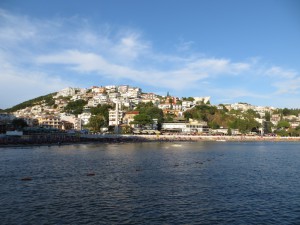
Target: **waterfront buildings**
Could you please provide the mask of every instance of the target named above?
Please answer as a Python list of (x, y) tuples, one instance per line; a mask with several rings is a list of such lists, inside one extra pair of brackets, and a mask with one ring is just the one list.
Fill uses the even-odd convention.
[[(89, 88), (76, 88), (68, 87), (56, 93), (50, 103), (43, 100), (37, 103), (16, 110), (11, 116), (24, 119), (29, 126), (40, 126), (64, 129), (71, 129), (80, 130), (89, 123), (92, 114), (90, 110), (101, 105), (110, 105), (113, 109), (109, 110), (108, 123), (109, 126), (117, 126), (124, 125), (135, 127), (132, 123), (135, 116), (139, 114), (135, 107), (140, 103), (150, 103), (162, 110), (165, 117), (177, 119), (184, 119), (185, 112), (189, 110), (197, 109), (197, 106), (204, 104), (210, 106), (210, 97), (192, 97), (180, 98), (175, 96), (171, 96), (169, 93), (165, 96), (161, 96), (151, 92), (147, 93), (142, 92), (141, 88), (128, 85), (111, 85), (109, 86), (93, 86)], [(252, 110), (258, 115), (255, 119), (263, 128), (266, 124), (265, 119), (265, 114), (269, 112), (271, 126), (277, 126), (278, 122), (284, 119), (290, 122), (292, 128), (297, 128), (300, 124), (300, 117), (296, 115), (283, 116), (277, 113), (275, 108), (271, 107), (255, 106), (245, 103), (235, 103), (233, 104), (223, 104), (215, 106), (218, 110), (222, 110), (226, 113), (231, 110), (236, 110), (242, 112), (247, 112), (247, 110)], [(192, 132), (203, 133), (207, 132), (208, 126), (201, 121), (191, 121), (187, 122), (171, 122), (162, 124), (162, 129), (169, 130), (180, 130), (187, 133)], [(81, 101), (86, 102), (82, 112), (73, 115), (71, 110), (67, 115), (65, 108), (72, 103), (80, 102)], [(0, 125), (3, 124), (4, 117), (9, 117), (8, 115), (0, 116)], [(236, 115), (232, 115), (243, 119), (241, 115)]]

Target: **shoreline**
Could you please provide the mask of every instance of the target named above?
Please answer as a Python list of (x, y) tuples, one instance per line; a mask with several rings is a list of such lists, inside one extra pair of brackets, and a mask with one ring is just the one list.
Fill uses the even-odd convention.
[(16, 139), (15, 141), (11, 138), (9, 142), (0, 142), (0, 147), (11, 147), (50, 146), (56, 146), (77, 144), (108, 143), (106, 144), (115, 143), (132, 143), (155, 142), (300, 142), (300, 137), (279, 137), (257, 136), (215, 136), (197, 135), (193, 136), (187, 135), (83, 135), (79, 138), (73, 139), (63, 141), (55, 139), (41, 142), (35, 141), (28, 142), (28, 140)]

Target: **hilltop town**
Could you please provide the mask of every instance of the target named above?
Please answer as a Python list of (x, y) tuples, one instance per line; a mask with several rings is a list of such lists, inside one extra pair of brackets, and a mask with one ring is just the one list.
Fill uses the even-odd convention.
[[(143, 93), (141, 88), (127, 85), (95, 86), (88, 88), (78, 88), (68, 87), (58, 92), (36, 98), (25, 102), (6, 110), (0, 114), (0, 132), (4, 133), (8, 131), (26, 127), (28, 129), (37, 127), (50, 128), (68, 131), (74, 131), (100, 133), (135, 133), (154, 134), (159, 131), (166, 133), (202, 134), (237, 135), (241, 134), (256, 135), (274, 134), (274, 132), (281, 135), (299, 136), (300, 121), (299, 110), (279, 109), (273, 107), (255, 106), (245, 103), (210, 105), (210, 97), (179, 97), (173, 96), (168, 93), (164, 97), (153, 93)], [(22, 127), (21, 119), (24, 122)]]

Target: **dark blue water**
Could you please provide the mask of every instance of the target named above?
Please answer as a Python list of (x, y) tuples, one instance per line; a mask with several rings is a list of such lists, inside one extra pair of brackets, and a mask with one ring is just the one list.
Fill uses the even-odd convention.
[[(300, 143), (212, 143), (176, 143), (101, 144), (19, 148), (0, 148), (0, 224), (300, 224)], [(20, 181), (24, 177), (31, 177), (32, 181)], [(86, 176), (93, 172), (95, 176)]]

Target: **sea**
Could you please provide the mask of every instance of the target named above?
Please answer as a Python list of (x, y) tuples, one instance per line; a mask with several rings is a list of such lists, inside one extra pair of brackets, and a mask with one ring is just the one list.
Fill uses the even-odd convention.
[(206, 142), (127, 143), (105, 144), (84, 144), (53, 146), (15, 147), (0, 148), (0, 224), (36, 224), (40, 225), (63, 224), (237, 224), (300, 224), (300, 142)]

